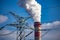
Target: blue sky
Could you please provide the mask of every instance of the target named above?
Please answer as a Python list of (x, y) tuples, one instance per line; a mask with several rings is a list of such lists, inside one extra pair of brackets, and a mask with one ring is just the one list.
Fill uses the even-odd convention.
[[(42, 13), (41, 17), (42, 15), (41, 19), (41, 23), (51, 22), (56, 21), (58, 20), (59, 22), (60, 18), (59, 14), (60, 16), (60, 10), (59, 12), (60, 8), (60, 0), (37, 0), (42, 6)], [(1, 14), (5, 15), (9, 17), (9, 19), (11, 19), (13, 20), (13, 16), (12, 18), (11, 17), (11, 15), (7, 12), (12, 11), (16, 13), (21, 16), (29, 16), (25, 10), (25, 9), (22, 8), (18, 6), (18, 3), (17, 5), (18, 0), (0, 0), (0, 5), (1, 3), (0, 10), (0, 14)]]
[(42, 23), (46, 22), (50, 22), (58, 20), (60, 20), (60, 15), (59, 17), (60, 13), (60, 10), (59, 12), (60, 8), (60, 0), (39, 0), (41, 1), (37, 0), (41, 3), (42, 7), (42, 20), (41, 18)]
[[(38, 3), (40, 3), (42, 7), (42, 12), (41, 13), (43, 14), (41, 15), (41, 22), (43, 24), (43, 23), (51, 23), (52, 24), (52, 22), (55, 22), (55, 21), (60, 21), (60, 0), (36, 0)], [(19, 7), (19, 5), (17, 4), (18, 0), (0, 0), (0, 15), (7, 16), (8, 17), (8, 20), (6, 22), (3, 23), (0, 23), (0, 26), (6, 25), (4, 25), (15, 21), (15, 18), (12, 15), (8, 13), (9, 11), (15, 12), (16, 14), (18, 14), (19, 16), (23, 16), (26, 17), (26, 16), (29, 16), (28, 13), (25, 10), (26, 10), (20, 7)], [(32, 19), (28, 20), (30, 22), (32, 23), (33, 21)], [(53, 33), (53, 31), (51, 32), (48, 35), (51, 33)], [(43, 38), (43, 40), (46, 38)], [(56, 30), (55, 32), (57, 32)], [(58, 31), (60, 33), (60, 32)], [(49, 25), (50, 25), (50, 24)], [(60, 26), (60, 25), (59, 26)], [(46, 27), (46, 26), (45, 26)], [(49, 26), (50, 27), (50, 26)], [(52, 34), (53, 35), (53, 34)], [(60, 37), (60, 36), (59, 36)], [(5, 38), (5, 37), (4, 38)]]

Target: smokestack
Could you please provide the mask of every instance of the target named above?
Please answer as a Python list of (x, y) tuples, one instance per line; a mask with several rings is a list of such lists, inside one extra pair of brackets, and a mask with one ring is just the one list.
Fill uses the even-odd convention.
[(37, 40), (41, 40), (41, 36), (40, 27), (41, 26), (40, 22), (35, 22), (34, 25), (35, 31), (35, 35), (34, 33), (35, 37), (34, 39)]
[(34, 25), (35, 31), (34, 35), (35, 33), (35, 40), (41, 40), (40, 37), (41, 39), (40, 35), (41, 37), (40, 33), (41, 34), (39, 30), (40, 28), (41, 22), (40, 24), (41, 20), (41, 6), (38, 2), (37, 4), (37, 1), (33, 0), (20, 0), (19, 2), (19, 6), (26, 9), (27, 13), (31, 15), (31, 16), (34, 20)]

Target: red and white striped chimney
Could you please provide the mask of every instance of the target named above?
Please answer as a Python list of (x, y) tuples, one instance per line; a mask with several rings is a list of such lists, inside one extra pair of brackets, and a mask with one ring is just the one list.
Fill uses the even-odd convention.
[(34, 36), (35, 38), (33, 39), (37, 40), (41, 40), (41, 34), (40, 30), (41, 24), (40, 22), (34, 22), (34, 26), (35, 30)]

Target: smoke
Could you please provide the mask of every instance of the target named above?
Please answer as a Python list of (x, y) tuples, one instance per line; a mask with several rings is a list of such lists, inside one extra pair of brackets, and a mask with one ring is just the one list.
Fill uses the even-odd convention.
[(19, 2), (19, 6), (25, 8), (28, 14), (29, 13), (31, 15), (34, 20), (34, 22), (41, 22), (41, 5), (34, 0), (20, 0)]

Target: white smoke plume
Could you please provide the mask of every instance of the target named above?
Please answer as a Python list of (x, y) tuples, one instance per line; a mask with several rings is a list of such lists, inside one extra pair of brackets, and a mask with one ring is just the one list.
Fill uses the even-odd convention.
[(34, 20), (34, 22), (41, 22), (41, 6), (38, 2), (37, 4), (37, 1), (33, 0), (20, 0), (19, 2), (19, 6), (25, 8), (27, 12), (31, 15)]

